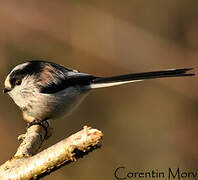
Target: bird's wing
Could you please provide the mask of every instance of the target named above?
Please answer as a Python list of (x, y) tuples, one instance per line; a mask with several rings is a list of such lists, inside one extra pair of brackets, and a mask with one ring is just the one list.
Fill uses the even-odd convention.
[(49, 94), (53, 94), (63, 90), (64, 89), (68, 87), (79, 85), (89, 85), (92, 80), (96, 78), (97, 77), (87, 74), (78, 72), (78, 71), (63, 67), (63, 66), (54, 63), (50, 63), (45, 66), (44, 67), (41, 74), (40, 75), (41, 77), (39, 83), (38, 83), (40, 87), (40, 93)]

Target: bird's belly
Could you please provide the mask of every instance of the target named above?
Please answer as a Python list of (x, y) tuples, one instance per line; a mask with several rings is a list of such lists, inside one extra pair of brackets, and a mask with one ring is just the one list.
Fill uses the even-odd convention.
[(78, 92), (69, 93), (69, 94), (66, 92), (61, 93), (52, 95), (44, 94), (40, 94), (35, 98), (32, 97), (32, 98), (27, 106), (27, 107), (24, 112), (29, 116), (33, 117), (33, 118), (38, 120), (42, 120), (50, 118), (52, 119), (71, 114), (78, 106), (86, 96), (88, 94), (86, 90), (86, 92), (80, 92), (76, 91)]

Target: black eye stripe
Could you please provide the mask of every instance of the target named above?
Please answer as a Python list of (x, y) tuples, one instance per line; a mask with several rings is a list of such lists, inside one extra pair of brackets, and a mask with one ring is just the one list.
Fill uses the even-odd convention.
[(42, 71), (43, 67), (40, 63), (30, 63), (22, 69), (19, 69), (12, 72), (10, 76), (13, 77), (20, 76), (25, 77), (26, 75), (30, 75), (34, 74), (39, 73)]
[(16, 79), (15, 78), (11, 78), (13, 79), (10, 79), (10, 83), (12, 87), (16, 84), (15, 83)]
[(13, 88), (15, 85), (20, 85), (22, 81), (22, 78), (21, 77), (18, 77), (10, 79), (10, 83)]
[(39, 63), (29, 62), (30, 63), (23, 67), (25, 68), (22, 69), (18, 69), (14, 71), (10, 74), (10, 83), (12, 86), (13, 87), (15, 86), (16, 80), (18, 80), (22, 81), (24, 77), (26, 77), (28, 75), (38, 74), (39, 76), (39, 74), (42, 70), (43, 69), (43, 65)]

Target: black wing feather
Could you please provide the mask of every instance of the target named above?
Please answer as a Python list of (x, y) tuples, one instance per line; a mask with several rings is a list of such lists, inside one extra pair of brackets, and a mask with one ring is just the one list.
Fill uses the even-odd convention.
[(79, 85), (89, 85), (93, 79), (97, 78), (96, 77), (89, 75), (83, 75), (79, 76), (78, 75), (74, 76), (66, 76), (63, 78), (64, 77), (59, 78), (61, 77), (55, 77), (58, 78), (58, 82), (56, 79), (54, 82), (52, 82), (46, 86), (41, 87), (41, 91), (39, 92), (46, 94), (53, 94), (63, 90), (69, 87)]

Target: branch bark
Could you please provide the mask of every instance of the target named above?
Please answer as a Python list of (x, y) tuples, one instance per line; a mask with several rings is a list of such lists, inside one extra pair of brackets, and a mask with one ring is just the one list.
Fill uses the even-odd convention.
[[(86, 154), (95, 148), (99, 147), (97, 145), (103, 136), (102, 132), (96, 129), (93, 129), (90, 127), (85, 126), (82, 130), (76, 133), (39, 153), (38, 152), (42, 144), (45, 139), (45, 131), (42, 126), (38, 125), (34, 125), (27, 129), (26, 134), (19, 136), (19, 140), (23, 140), (13, 158), (9, 160), (0, 166), (0, 179), (10, 180), (14, 180), (37, 179), (46, 175), (52, 172), (62, 165), (66, 164), (66, 163), (74, 161)], [(47, 125), (48, 133), (52, 129), (49, 121), (48, 120)]]

